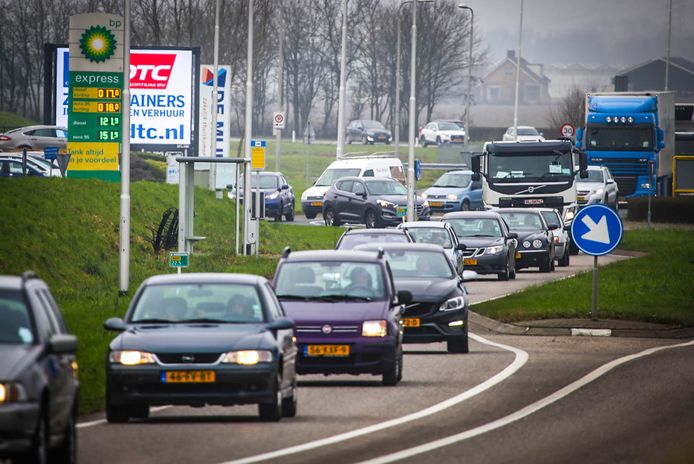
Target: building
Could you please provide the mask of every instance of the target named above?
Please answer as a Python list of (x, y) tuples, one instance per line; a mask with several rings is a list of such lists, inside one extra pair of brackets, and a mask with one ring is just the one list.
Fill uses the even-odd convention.
[[(506, 57), (491, 68), (483, 78), (477, 101), (483, 104), (496, 105), (513, 105), (515, 97), (516, 71), (517, 58), (514, 50), (509, 50)], [(529, 63), (526, 59), (520, 58), (519, 105), (544, 105), (550, 102), (549, 88), (550, 80), (543, 72), (543, 65)]]
[[(665, 58), (657, 58), (621, 71), (614, 76), (615, 91), (644, 91), (663, 90), (665, 86), (665, 74), (666, 62)], [(668, 90), (675, 91), (675, 102), (694, 102), (694, 62), (681, 57), (671, 57), (669, 68), (669, 81)]]
[(554, 100), (560, 100), (567, 96), (572, 90), (576, 88), (583, 91), (598, 92), (613, 91), (613, 80), (616, 73), (623, 69), (623, 66), (604, 65), (592, 64), (547, 64), (544, 69), (545, 75), (551, 79), (549, 90), (550, 97)]

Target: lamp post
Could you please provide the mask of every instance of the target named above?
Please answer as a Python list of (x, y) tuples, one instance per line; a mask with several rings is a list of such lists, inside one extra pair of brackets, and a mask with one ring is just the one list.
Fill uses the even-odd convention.
[(414, 221), (416, 217), (415, 212), (415, 195), (414, 186), (415, 180), (414, 169), (415, 133), (416, 99), (415, 95), (416, 83), (416, 40), (417, 36), (416, 31), (416, 0), (412, 4), (412, 21), (411, 44), (411, 73), (409, 107), (408, 161), (407, 180), (408, 185), (407, 198), (407, 221)]
[(338, 115), (337, 138), (337, 143), (336, 158), (338, 159), (342, 158), (344, 154), (345, 124), (344, 118), (345, 107), (346, 53), (347, 17), (347, 0), (342, 0), (342, 26), (341, 49), (341, 60), (340, 71), (339, 94)]
[(473, 48), (473, 41), (474, 37), (473, 33), (474, 19), (474, 12), (472, 8), (461, 3), (457, 8), (469, 10), (471, 15), (470, 28), (468, 75), (468, 83), (466, 103), (465, 118), (464, 122), (465, 128), (465, 138), (466, 146), (468, 146), (470, 141), (469, 134), (469, 122), (470, 106), (472, 82)]
[[(245, 115), (245, 158), (250, 159), (252, 154), (251, 149), (252, 127), (253, 73), (253, 0), (248, 0), (248, 21), (247, 44), (247, 63)], [(259, 220), (251, 221), (250, 218), (252, 210), (251, 199), (251, 169), (245, 169), (244, 189), (246, 200), (244, 203), (244, 232), (245, 236), (244, 243), (245, 254), (251, 254), (251, 250), (247, 246), (247, 239), (251, 228), (255, 238), (254, 249), (256, 256), (258, 255), (259, 239), (258, 235), (259, 229)], [(259, 202), (260, 196), (258, 191), (256, 191), (256, 211), (260, 212), (260, 206)]]
[(669, 90), (669, 74), (671, 47), (671, 40), (672, 18), (672, 0), (669, 0), (669, 4), (667, 40), (666, 54), (665, 71), (665, 78), (664, 89), (665, 91)]
[(523, 0), (521, 0), (520, 14), (519, 37), (518, 51), (516, 63), (516, 75), (514, 105), (514, 119), (513, 123), (514, 127), (514, 140), (517, 141), (518, 139), (517, 129), (518, 125), (518, 111), (519, 91), (520, 69), (521, 50), (522, 44), (522, 35), (523, 13)]

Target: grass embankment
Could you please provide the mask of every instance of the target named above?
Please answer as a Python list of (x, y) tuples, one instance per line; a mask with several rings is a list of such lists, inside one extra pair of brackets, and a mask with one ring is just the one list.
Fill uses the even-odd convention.
[(36, 122), (13, 113), (2, 111), (0, 111), (0, 131), (3, 131), (4, 129), (20, 127), (37, 124)]
[[(35, 270), (50, 286), (64, 313), (70, 330), (78, 336), (80, 343), (78, 357), (82, 387), (81, 411), (88, 412), (100, 409), (103, 403), (104, 385), (103, 359), (108, 343), (114, 335), (101, 328), (105, 318), (124, 315), (131, 296), (118, 297), (119, 279), (119, 184), (90, 180), (26, 178), (22, 179), (0, 179), (0, 229), (3, 239), (0, 243), (0, 274), (18, 274), (28, 269)], [(343, 230), (336, 228), (311, 228), (311, 234), (306, 234), (306, 227), (283, 224), (263, 223), (261, 230), (261, 257), (234, 257), (234, 204), (227, 200), (215, 200), (212, 192), (196, 190), (195, 232), (208, 238), (197, 245), (187, 272), (205, 271), (246, 272), (270, 277), (274, 271), (279, 253), (288, 244), (294, 249), (332, 248)], [(130, 296), (147, 276), (172, 272), (168, 267), (168, 252), (155, 253), (148, 240), (151, 236), (150, 228), (158, 225), (164, 210), (178, 205), (178, 186), (136, 181), (131, 187), (131, 239)]]
[[(626, 231), (618, 250), (646, 251), (647, 255), (610, 264), (599, 269), (599, 288), (598, 317), (602, 319), (620, 319), (650, 322), (678, 324), (685, 327), (694, 327), (694, 286), (691, 279), (694, 274), (694, 247), (690, 246), (694, 238), (694, 231), (684, 228), (657, 230), (642, 229)], [(534, 287), (508, 297), (473, 306), (474, 311), (489, 317), (507, 322), (553, 318), (589, 318), (592, 304), (592, 272), (586, 272), (573, 278)]]

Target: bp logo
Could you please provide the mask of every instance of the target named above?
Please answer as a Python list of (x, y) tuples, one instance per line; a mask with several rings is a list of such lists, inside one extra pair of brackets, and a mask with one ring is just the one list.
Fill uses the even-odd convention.
[(114, 36), (110, 30), (102, 26), (92, 26), (85, 30), (80, 39), (80, 48), (84, 56), (92, 62), (103, 62), (110, 58), (114, 53), (116, 48), (116, 41)]

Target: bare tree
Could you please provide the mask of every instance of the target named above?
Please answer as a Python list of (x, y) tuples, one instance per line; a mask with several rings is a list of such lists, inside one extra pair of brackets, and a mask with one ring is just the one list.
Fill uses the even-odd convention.
[(572, 124), (576, 127), (582, 127), (585, 113), (585, 91), (574, 85), (569, 91), (564, 98), (561, 99), (556, 106), (551, 107), (547, 120), (551, 128), (559, 129), (561, 125), (568, 122)]

